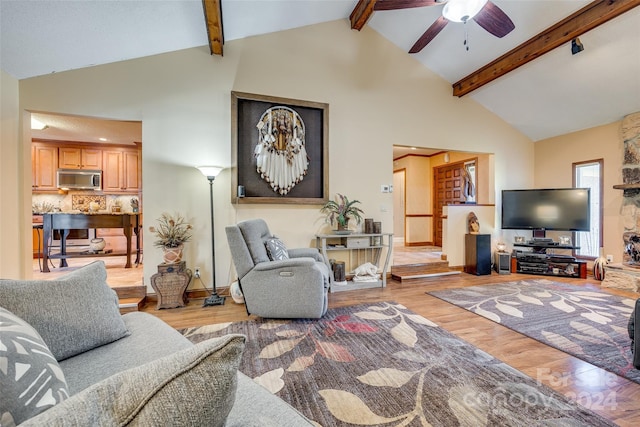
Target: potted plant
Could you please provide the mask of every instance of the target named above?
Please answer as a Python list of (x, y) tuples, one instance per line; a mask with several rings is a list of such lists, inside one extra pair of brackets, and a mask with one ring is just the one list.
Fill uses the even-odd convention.
[(172, 215), (165, 212), (157, 220), (157, 226), (150, 226), (148, 230), (155, 234), (156, 238), (154, 242), (154, 246), (159, 247), (163, 249), (163, 259), (164, 263), (177, 263), (181, 261), (184, 244), (192, 237), (191, 231), (193, 227), (185, 219), (181, 214), (176, 214)]
[(349, 220), (354, 219), (358, 225), (362, 222), (362, 216), (364, 212), (354, 204), (361, 203), (357, 200), (350, 200), (344, 195), (337, 193), (334, 201), (329, 201), (321, 208), (320, 212), (325, 214), (327, 222), (331, 224), (337, 224), (337, 231), (344, 231), (348, 230)]

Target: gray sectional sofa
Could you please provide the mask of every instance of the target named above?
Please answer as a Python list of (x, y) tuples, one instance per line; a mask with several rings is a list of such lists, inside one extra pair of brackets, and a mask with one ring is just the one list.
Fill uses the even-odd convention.
[(103, 262), (97, 261), (58, 279), (45, 281), (0, 280), (0, 360), (4, 357), (9, 361), (5, 372), (0, 368), (0, 426), (7, 427), (18, 424), (27, 426), (152, 425), (236, 426), (311, 426), (311, 422), (289, 405), (238, 371), (245, 340), (243, 335), (230, 335), (194, 345), (174, 329), (151, 314), (138, 312), (120, 315), (116, 293), (106, 285), (106, 270)]

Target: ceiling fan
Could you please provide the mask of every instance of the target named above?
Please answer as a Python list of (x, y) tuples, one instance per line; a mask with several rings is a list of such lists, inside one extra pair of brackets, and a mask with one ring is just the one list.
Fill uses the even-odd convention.
[(490, 0), (377, 0), (374, 5), (374, 10), (378, 11), (403, 9), (419, 7), (444, 5), (441, 16), (436, 20), (414, 44), (408, 53), (418, 53), (429, 43), (433, 40), (436, 36), (450, 21), (466, 23), (471, 18), (492, 35), (501, 38), (510, 33), (516, 27), (510, 18), (496, 5)]

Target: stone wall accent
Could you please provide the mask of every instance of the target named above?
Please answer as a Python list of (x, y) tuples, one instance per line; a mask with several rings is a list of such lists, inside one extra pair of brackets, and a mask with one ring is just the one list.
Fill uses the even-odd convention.
[(640, 271), (636, 269), (631, 269), (620, 266), (605, 266), (605, 273), (604, 278), (600, 285), (604, 288), (612, 288), (630, 290), (635, 292), (639, 292), (640, 286)]
[(621, 215), (624, 228), (623, 241), (624, 247), (623, 264), (635, 267), (640, 269), (640, 265), (635, 259), (635, 262), (629, 252), (630, 246), (630, 239), (634, 236), (640, 236), (640, 112), (627, 115), (623, 118), (621, 128), (621, 136), (624, 146), (624, 155), (622, 169), (622, 174), (623, 184), (636, 186), (639, 188), (625, 188), (623, 195), (623, 203), (621, 209)]

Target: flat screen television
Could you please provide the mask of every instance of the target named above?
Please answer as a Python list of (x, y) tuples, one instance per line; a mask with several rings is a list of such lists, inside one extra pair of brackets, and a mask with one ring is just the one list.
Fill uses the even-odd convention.
[(502, 229), (539, 230), (590, 231), (590, 188), (563, 188), (556, 189), (502, 190)]

